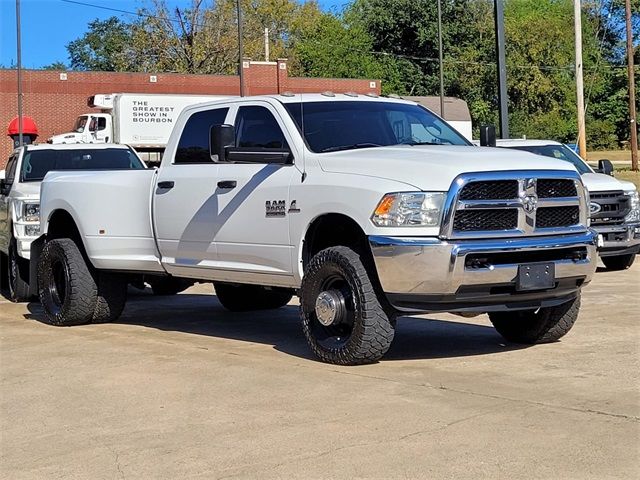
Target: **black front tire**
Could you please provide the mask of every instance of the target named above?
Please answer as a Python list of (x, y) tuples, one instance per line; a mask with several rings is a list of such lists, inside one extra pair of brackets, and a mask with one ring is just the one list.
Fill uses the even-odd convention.
[(290, 289), (275, 287), (266, 287), (255, 285), (232, 284), (216, 282), (214, 286), (218, 299), (225, 309), (234, 312), (244, 312), (249, 311), (275, 309), (280, 308), (288, 304), (294, 294)]
[(613, 256), (605, 257), (601, 257), (602, 262), (608, 270), (617, 271), (624, 270), (630, 268), (633, 264), (635, 260), (636, 254), (629, 254), (625, 255)]
[(535, 310), (529, 310), (509, 312), (493, 312), (489, 313), (490, 320), (498, 332), (507, 340), (514, 343), (531, 344), (549, 343), (556, 341), (565, 335), (572, 328), (578, 317), (581, 300), (579, 295), (575, 298), (558, 306), (542, 308)]
[(43, 248), (38, 266), (38, 290), (41, 303), (44, 308), (47, 319), (51, 325), (62, 326), (82, 325), (91, 322), (96, 308), (98, 289), (91, 271), (78, 247), (73, 240), (64, 238), (47, 242)]
[[(348, 247), (336, 246), (320, 251), (310, 260), (303, 278), (300, 294), (300, 306), (304, 334), (311, 349), (320, 360), (329, 363), (343, 365), (353, 365), (377, 362), (388, 350), (394, 337), (395, 323), (385, 310), (372, 283), (370, 276), (359, 255)], [(324, 294), (337, 299), (332, 322), (328, 325), (320, 320), (318, 306)]]
[(19, 302), (28, 301), (30, 297), (29, 292), (29, 284), (25, 279), (25, 271), (28, 267), (28, 261), (19, 257), (17, 251), (17, 244), (16, 240), (12, 238), (10, 242), (8, 254), (7, 280), (9, 299), (14, 302)]

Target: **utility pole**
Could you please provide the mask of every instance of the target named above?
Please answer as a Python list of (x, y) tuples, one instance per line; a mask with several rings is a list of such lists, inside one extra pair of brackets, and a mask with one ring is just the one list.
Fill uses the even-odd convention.
[(634, 55), (634, 51), (631, 24), (631, 4), (630, 0), (626, 0), (625, 4), (626, 12), (626, 29), (627, 47), (628, 67), (629, 101), (630, 132), (631, 154), (632, 171), (638, 171), (638, 149), (637, 122), (635, 100)]
[(581, 0), (574, 0), (574, 18), (575, 40), (575, 67), (577, 99), (578, 142), (579, 154), (583, 159), (587, 160), (585, 115), (584, 96), (583, 70), (582, 51), (582, 37), (581, 14)]
[(265, 58), (265, 62), (269, 62), (270, 53), (269, 48), (269, 29), (265, 27), (264, 32), (264, 38)]
[(21, 46), (21, 29), (20, 6), (20, 0), (16, 0), (16, 20), (17, 42), (17, 68), (18, 112), (19, 143), (19, 147), (23, 145), (23, 105), (22, 82)]
[(495, 18), (495, 30), (497, 57), (498, 81), (499, 118), (500, 124), (500, 138), (509, 139), (508, 104), (506, 66), (505, 43), (504, 14), (504, 0), (494, 0)]
[(441, 0), (438, 0), (437, 3), (438, 30), (439, 52), (439, 65), (440, 87), (440, 115), (443, 119), (445, 115), (444, 110), (444, 86), (443, 63), (443, 52), (442, 29), (442, 17)]
[(238, 29), (238, 37), (239, 59), (239, 71), (240, 93), (241, 98), (245, 95), (244, 74), (243, 69), (244, 71), (243, 61), (244, 63), (243, 55), (243, 26), (242, 11), (240, 3), (240, 0), (236, 0), (237, 13)]

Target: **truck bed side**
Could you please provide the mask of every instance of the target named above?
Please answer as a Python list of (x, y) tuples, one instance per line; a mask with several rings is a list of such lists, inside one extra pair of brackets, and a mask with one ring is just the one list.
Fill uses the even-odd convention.
[(71, 216), (80, 234), (89, 259), (96, 268), (157, 272), (164, 271), (158, 259), (151, 219), (150, 195), (155, 176), (155, 170), (128, 170), (117, 171), (50, 172), (44, 180), (41, 191), (41, 211), (42, 233), (48, 233), (55, 229), (56, 220), (65, 212)]

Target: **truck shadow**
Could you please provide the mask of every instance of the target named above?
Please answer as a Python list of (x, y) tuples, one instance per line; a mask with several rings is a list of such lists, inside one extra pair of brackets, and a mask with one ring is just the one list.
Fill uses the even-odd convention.
[[(236, 313), (225, 311), (214, 295), (198, 294), (182, 294), (170, 297), (158, 297), (144, 292), (131, 295), (123, 314), (115, 323), (150, 328), (170, 332), (177, 332), (236, 340), (244, 342), (271, 345), (278, 351), (307, 360), (315, 360), (304, 339), (300, 325), (298, 305), (289, 305), (277, 310)], [(395, 338), (391, 348), (382, 361), (430, 359), (488, 355), (524, 348), (524, 346), (506, 343), (492, 327), (462, 321), (401, 317), (398, 321)], [(41, 306), (31, 302), (28, 307), (30, 313), (24, 317), (46, 323)], [(80, 328), (102, 329), (109, 325), (88, 325)]]

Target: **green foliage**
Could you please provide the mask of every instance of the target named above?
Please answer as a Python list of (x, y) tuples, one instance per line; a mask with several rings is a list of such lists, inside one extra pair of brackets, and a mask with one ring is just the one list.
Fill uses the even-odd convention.
[(68, 68), (66, 64), (60, 61), (57, 61), (43, 67), (41, 68), (44, 70), (66, 71)]
[[(299, 76), (382, 79), (382, 92), (406, 95), (436, 95), (439, 90), (439, 74), (437, 28), (437, 2), (424, 0), (355, 0), (341, 13), (321, 11), (316, 0), (242, 0), (245, 57), (264, 59), (264, 29), (269, 28), (270, 58), (288, 57), (291, 74)], [(149, 0), (140, 17), (129, 24), (115, 17), (90, 23), (87, 33), (68, 45), (71, 69), (82, 70), (144, 71), (219, 74), (236, 74), (238, 57), (236, 0), (193, 1), (190, 8), (169, 8), (164, 0)], [(513, 137), (546, 138), (572, 142), (576, 140), (576, 94), (574, 72), (573, 2), (566, 0), (505, 0), (505, 19), (510, 128)], [(583, 42), (588, 144), (590, 148), (614, 148), (629, 137), (624, 16), (624, 0), (583, 0)], [(467, 100), (475, 125), (497, 122), (497, 86), (493, 2), (486, 0), (442, 0), (445, 94)], [(636, 45), (640, 40), (640, 0), (631, 0), (634, 6), (632, 22)], [(63, 64), (55, 63), (50, 68), (65, 68)]]

